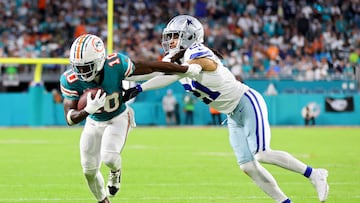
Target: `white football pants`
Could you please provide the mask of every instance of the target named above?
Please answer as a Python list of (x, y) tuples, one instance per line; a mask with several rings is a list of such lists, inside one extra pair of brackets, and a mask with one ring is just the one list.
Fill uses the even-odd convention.
[(88, 184), (89, 188), (99, 202), (106, 197), (106, 191), (104, 185), (104, 179), (100, 172), (101, 163), (103, 163), (112, 170), (117, 170), (121, 168), (121, 152), (125, 144), (130, 129), (135, 126), (133, 110), (128, 106), (127, 109), (119, 115), (108, 121), (103, 121), (101, 122), (93, 120), (89, 117), (87, 117), (85, 125), (80, 138), (80, 155), (82, 168)]

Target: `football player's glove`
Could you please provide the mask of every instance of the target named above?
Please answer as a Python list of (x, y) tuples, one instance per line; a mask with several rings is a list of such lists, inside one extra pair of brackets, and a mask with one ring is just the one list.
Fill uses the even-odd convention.
[(124, 95), (123, 93), (122, 99), (124, 103), (135, 97), (141, 92), (142, 92), (142, 88), (140, 84), (138, 84), (134, 87), (130, 88), (126, 90), (124, 90)]
[(87, 104), (85, 108), (84, 109), (87, 113), (92, 114), (96, 113), (100, 108), (104, 107), (106, 100), (106, 95), (105, 91), (101, 96), (101, 89), (99, 89), (96, 94), (93, 100), (92, 97), (91, 99), (92, 95), (91, 92), (87, 93)]

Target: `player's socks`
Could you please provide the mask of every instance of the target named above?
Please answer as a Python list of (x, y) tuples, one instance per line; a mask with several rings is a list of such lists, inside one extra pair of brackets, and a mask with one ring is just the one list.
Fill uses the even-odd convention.
[(263, 163), (271, 164), (276, 165), (291, 171), (301, 174), (303, 174), (307, 167), (308, 166), (287, 152), (278, 150), (267, 150), (262, 152), (257, 153), (255, 157), (257, 158), (257, 160)]
[(308, 178), (309, 178), (312, 173), (313, 169), (312, 167), (308, 166), (307, 166), (306, 170), (303, 175)]
[(106, 198), (98, 203), (111, 203), (109, 199), (106, 197), (104, 197)]
[(256, 161), (253, 161), (242, 164), (241, 163), (240, 168), (249, 176), (250, 176), (257, 186), (259, 187), (267, 194), (273, 199), (277, 202), (283, 202), (284, 199), (288, 199), (287, 197), (282, 191), (277, 184), (277, 183), (273, 176), (262, 166)]
[(291, 203), (291, 200), (290, 199), (286, 199), (286, 200), (281, 203)]
[(108, 192), (110, 196), (115, 196), (117, 192), (118, 192), (120, 188), (121, 175), (121, 171), (120, 169), (116, 171), (110, 171), (107, 186)]
[(106, 192), (104, 186), (104, 180), (102, 175), (99, 170), (95, 169), (93, 170), (88, 170), (85, 172), (85, 176), (87, 181), (87, 183), (91, 191), (96, 198), (96, 199), (100, 200), (106, 197)]

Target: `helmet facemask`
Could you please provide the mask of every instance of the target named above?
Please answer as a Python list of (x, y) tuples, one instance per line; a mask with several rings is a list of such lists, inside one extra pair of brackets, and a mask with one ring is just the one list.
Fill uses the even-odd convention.
[(101, 59), (99, 59), (92, 62), (87, 63), (83, 64), (72, 64), (72, 67), (75, 73), (80, 80), (89, 82), (90, 81), (94, 80), (99, 71), (98, 72), (98, 67), (101, 66), (102, 68), (104, 60), (101, 64)]
[[(202, 25), (197, 19), (191, 16), (185, 15), (179, 15), (172, 19), (164, 30), (162, 36), (162, 45), (165, 53), (176, 53), (182, 49), (186, 49), (196, 42), (201, 43), (203, 42), (204, 32)], [(175, 47), (171, 47), (171, 42), (174, 40), (178, 40)]]

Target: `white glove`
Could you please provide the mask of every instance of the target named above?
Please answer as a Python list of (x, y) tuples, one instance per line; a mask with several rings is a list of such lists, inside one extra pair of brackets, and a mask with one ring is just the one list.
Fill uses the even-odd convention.
[(87, 113), (92, 114), (94, 114), (96, 112), (105, 105), (106, 97), (106, 93), (104, 92), (100, 98), (101, 90), (99, 89), (96, 94), (94, 98), (95, 99), (91, 99), (91, 93), (90, 91), (87, 95), (87, 104), (85, 108), (84, 109)]
[(184, 73), (189, 77), (194, 77), (198, 76), (202, 69), (202, 67), (198, 64), (189, 64), (188, 66), (188, 70)]

